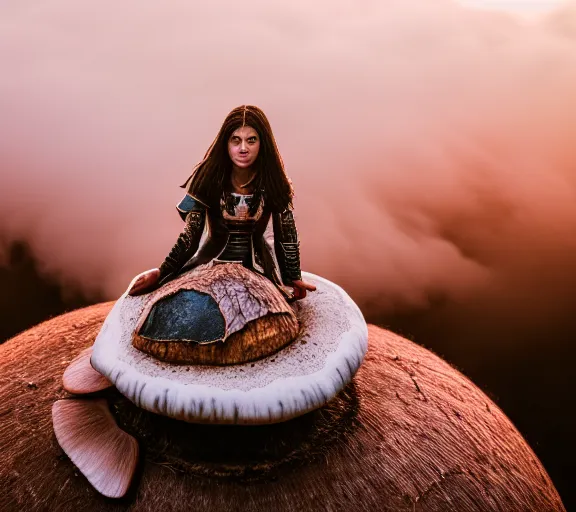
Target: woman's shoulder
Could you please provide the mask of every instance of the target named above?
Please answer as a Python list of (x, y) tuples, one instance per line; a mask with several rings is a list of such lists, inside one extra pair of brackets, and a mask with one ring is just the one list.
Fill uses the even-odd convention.
[(177, 204), (177, 209), (182, 219), (185, 220), (188, 213), (192, 211), (204, 211), (208, 208), (206, 204), (201, 201), (197, 198), (188, 193), (187, 193), (181, 201)]

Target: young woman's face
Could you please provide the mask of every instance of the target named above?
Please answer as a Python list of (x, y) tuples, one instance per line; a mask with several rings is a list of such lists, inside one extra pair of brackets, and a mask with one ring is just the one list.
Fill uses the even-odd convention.
[(228, 142), (228, 150), (230, 158), (235, 166), (242, 169), (249, 168), (255, 161), (258, 155), (260, 144), (260, 139), (256, 131), (251, 126), (243, 126), (232, 133), (232, 134)]

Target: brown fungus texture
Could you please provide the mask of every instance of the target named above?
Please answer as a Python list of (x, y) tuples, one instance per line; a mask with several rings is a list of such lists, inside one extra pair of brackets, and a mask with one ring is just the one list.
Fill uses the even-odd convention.
[(161, 417), (135, 407), (113, 388), (95, 393), (95, 399), (105, 399), (117, 424), (138, 441), (141, 455), (136, 475), (125, 497), (116, 501), (98, 493), (65, 455), (55, 439), (50, 412), (56, 400), (75, 399), (62, 388), (62, 374), (70, 362), (93, 341), (112, 305), (108, 303), (78, 310), (43, 323), (0, 345), (0, 510), (109, 511), (200, 510), (285, 511), (310, 510), (393, 511), (565, 511), (552, 482), (536, 456), (502, 411), (468, 379), (429, 351), (389, 331), (369, 325), (369, 351), (353, 382), (324, 408), (283, 423), (256, 427), (195, 425)]

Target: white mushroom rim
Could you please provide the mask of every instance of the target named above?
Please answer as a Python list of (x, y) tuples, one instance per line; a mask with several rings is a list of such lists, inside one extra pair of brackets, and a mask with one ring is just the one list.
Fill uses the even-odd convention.
[(343, 289), (334, 283), (310, 273), (303, 272), (303, 278), (317, 286), (317, 290), (293, 305), (302, 327), (299, 337), (291, 344), (275, 354), (253, 362), (227, 366), (179, 365), (159, 361), (131, 346), (132, 335), (142, 312), (144, 300), (141, 296), (128, 296), (126, 291), (109, 313), (95, 341), (91, 361), (93, 367), (112, 382), (119, 391), (138, 406), (152, 412), (195, 423), (264, 424), (284, 421), (321, 407), (341, 391), (352, 379), (366, 354), (368, 335), (367, 325), (359, 308)]

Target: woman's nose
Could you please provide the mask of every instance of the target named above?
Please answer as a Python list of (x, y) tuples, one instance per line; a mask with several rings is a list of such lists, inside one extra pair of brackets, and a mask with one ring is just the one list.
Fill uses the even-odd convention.
[(247, 142), (243, 141), (241, 143), (240, 149), (241, 151), (245, 151), (246, 149), (246, 143)]

